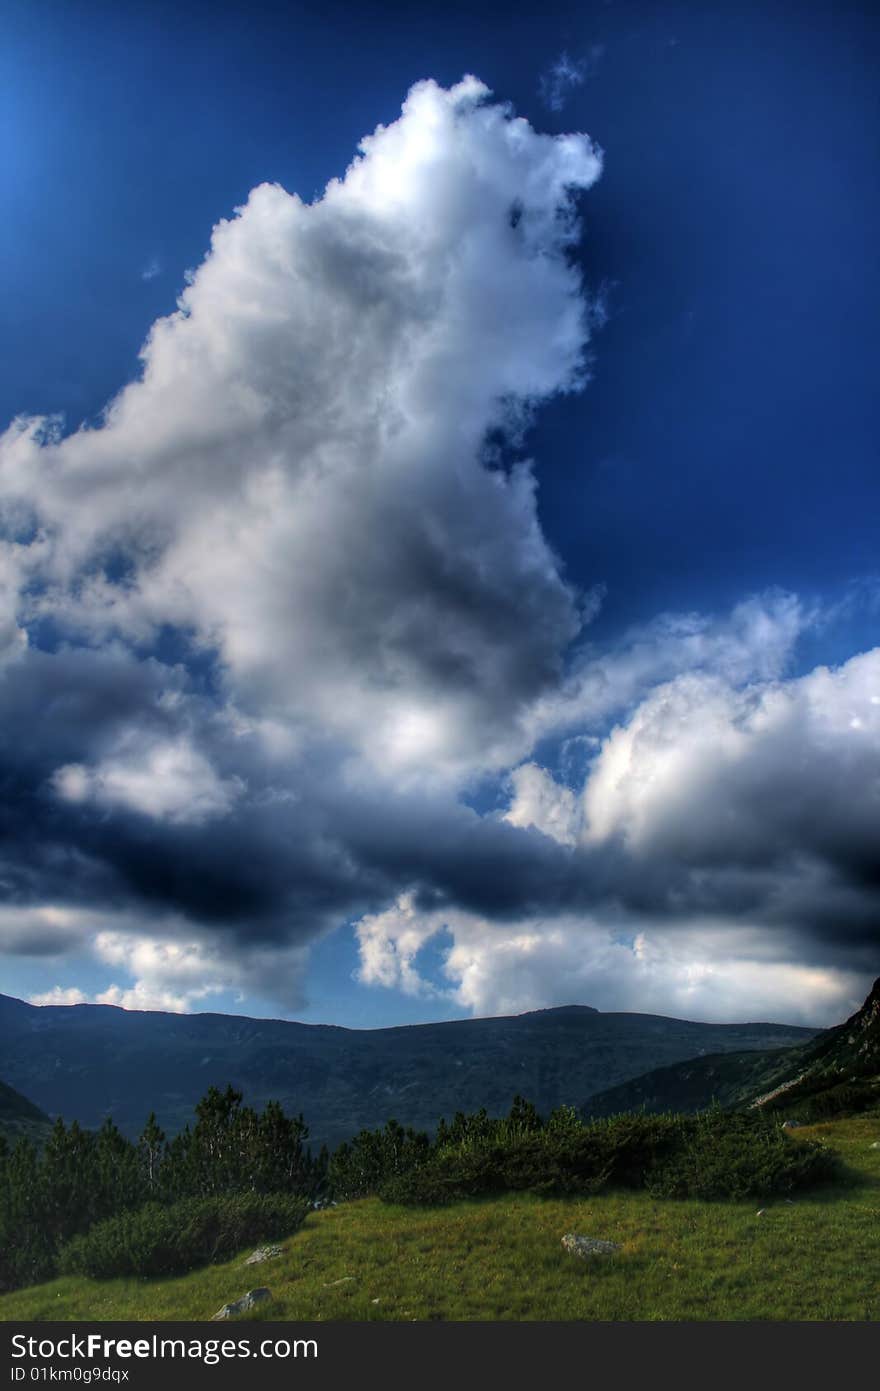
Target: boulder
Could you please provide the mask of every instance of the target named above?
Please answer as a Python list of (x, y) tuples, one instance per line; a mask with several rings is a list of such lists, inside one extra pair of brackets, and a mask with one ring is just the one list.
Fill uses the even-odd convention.
[(272, 1298), (270, 1289), (261, 1287), (249, 1291), (238, 1300), (226, 1304), (212, 1316), (212, 1321), (219, 1321), (234, 1317), (250, 1310), (257, 1304)]
[(278, 1257), (283, 1254), (284, 1248), (278, 1245), (267, 1245), (257, 1248), (244, 1262), (245, 1265), (261, 1263), (267, 1260)]
[(601, 1255), (611, 1254), (621, 1249), (618, 1243), (571, 1233), (562, 1236), (562, 1246), (571, 1254), (583, 1258)]

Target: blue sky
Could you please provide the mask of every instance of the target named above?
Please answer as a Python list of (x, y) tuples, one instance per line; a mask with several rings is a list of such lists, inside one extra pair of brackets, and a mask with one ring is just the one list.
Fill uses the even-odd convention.
[[(846, 1014), (877, 974), (880, 657), (877, 653), (877, 20), (866, 5), (553, 4), (510, 13), (490, 6), (82, 4), (8, 4), (0, 48), (4, 195), (1, 429), (16, 418), (62, 416), (62, 425), (14, 425), (0, 445), (0, 619), (6, 808), (0, 871), (0, 989), (26, 997), (249, 1012), (368, 1025), (579, 1002), (700, 1017), (832, 1022)], [(381, 122), (358, 175), (324, 196)]]

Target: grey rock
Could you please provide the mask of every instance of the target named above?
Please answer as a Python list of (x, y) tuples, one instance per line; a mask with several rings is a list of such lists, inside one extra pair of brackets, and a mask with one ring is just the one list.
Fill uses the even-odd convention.
[(562, 1244), (566, 1251), (573, 1255), (584, 1258), (600, 1255), (610, 1254), (621, 1249), (619, 1244), (610, 1241), (579, 1235), (572, 1233), (568, 1233), (562, 1236)]
[(801, 1123), (791, 1120), (785, 1120), (782, 1124), (781, 1128), (789, 1130), (799, 1128), (801, 1128)]
[(284, 1248), (278, 1245), (268, 1245), (257, 1248), (244, 1262), (245, 1265), (257, 1264), (278, 1257), (283, 1254)]
[(249, 1291), (238, 1300), (224, 1305), (212, 1317), (212, 1321), (218, 1321), (228, 1319), (241, 1314), (253, 1308), (257, 1304), (272, 1298), (271, 1291), (267, 1288), (261, 1287)]
[(876, 1141), (871, 1144), (870, 1149), (880, 1149), (880, 1141)]

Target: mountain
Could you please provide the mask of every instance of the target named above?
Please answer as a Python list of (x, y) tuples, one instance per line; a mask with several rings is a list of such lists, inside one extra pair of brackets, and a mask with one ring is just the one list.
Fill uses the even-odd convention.
[(603, 1013), (586, 1006), (571, 1006), (511, 1016), (367, 1030), (213, 1014), (182, 1015), (128, 1011), (107, 1005), (35, 1006), (0, 995), (0, 1068), (9, 1081), (48, 1111), (96, 1128), (109, 1113), (126, 1134), (136, 1137), (151, 1109), (170, 1135), (191, 1120), (193, 1106), (211, 1085), (234, 1084), (255, 1107), (275, 1098), (290, 1112), (304, 1114), (314, 1143), (334, 1146), (361, 1128), (380, 1126), (391, 1116), (404, 1124), (431, 1130), (440, 1117), (484, 1107), (492, 1114), (504, 1114), (518, 1092), (545, 1112), (562, 1103), (580, 1105), (590, 1094), (638, 1076), (652, 1063), (672, 1064), (701, 1054), (790, 1047), (815, 1036), (816, 1030), (766, 1023), (726, 1025), (700, 1023), (632, 1013)]
[(852, 1110), (861, 1110), (880, 1103), (880, 978), (878, 978), (861, 1008), (841, 1025), (824, 1033), (796, 1059), (784, 1078), (769, 1090), (754, 1094), (752, 1104), (763, 1109), (783, 1110), (797, 1118), (815, 1119)]
[(716, 1053), (655, 1069), (621, 1084), (594, 1094), (584, 1103), (583, 1110), (590, 1117), (610, 1116), (629, 1111), (666, 1112), (697, 1112), (716, 1102), (725, 1108), (747, 1104), (759, 1091), (766, 1090), (787, 1079), (808, 1046), (803, 1044), (790, 1048), (722, 1053)]
[(641, 1109), (651, 1112), (702, 1110), (714, 1101), (724, 1106), (747, 1105), (784, 1113), (793, 1119), (819, 1119), (880, 1104), (880, 978), (859, 1010), (840, 1026), (824, 1031), (811, 1041), (782, 1050), (716, 1054), (661, 1067), (590, 1097), (584, 1107), (589, 1115), (600, 1116)]
[(47, 1135), (51, 1125), (49, 1118), (36, 1106), (5, 1083), (0, 1082), (0, 1136), (12, 1146), (18, 1138), (25, 1137), (35, 1141), (41, 1141)]

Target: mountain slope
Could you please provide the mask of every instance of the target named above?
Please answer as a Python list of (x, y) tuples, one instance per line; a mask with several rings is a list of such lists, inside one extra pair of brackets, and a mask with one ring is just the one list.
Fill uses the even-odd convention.
[(0, 995), (0, 1065), (9, 1081), (50, 1112), (95, 1128), (108, 1113), (129, 1136), (138, 1134), (150, 1109), (170, 1134), (191, 1120), (193, 1106), (210, 1085), (234, 1084), (254, 1106), (276, 1098), (288, 1111), (304, 1113), (314, 1142), (335, 1145), (363, 1127), (382, 1125), (391, 1115), (402, 1123), (431, 1130), (441, 1116), (485, 1106), (493, 1115), (506, 1112), (518, 1091), (545, 1112), (562, 1103), (580, 1104), (592, 1093), (637, 1076), (652, 1063), (668, 1064), (708, 1053), (787, 1047), (813, 1037), (816, 1031), (775, 1024), (712, 1025), (649, 1015), (600, 1012), (582, 1005), (506, 1017), (457, 1021), (365, 1031), (223, 1015), (179, 1015), (126, 1011), (110, 1006), (33, 1006)]
[(880, 978), (859, 1010), (840, 1026), (824, 1031), (813, 1040), (782, 1051), (717, 1054), (651, 1070), (643, 1075), (589, 1097), (584, 1109), (596, 1117), (640, 1108), (650, 1112), (702, 1110), (714, 1101), (724, 1106), (754, 1105), (804, 1120), (862, 1110), (880, 1101)]
[(878, 978), (861, 1008), (840, 1026), (827, 1032), (804, 1050), (802, 1058), (795, 1060), (784, 1078), (768, 1091), (755, 1092), (752, 1105), (770, 1110), (784, 1110), (797, 1118), (817, 1119), (846, 1111), (861, 1110), (880, 1103), (880, 978)]
[(21, 1136), (37, 1141), (42, 1140), (49, 1131), (51, 1123), (48, 1117), (36, 1106), (5, 1083), (0, 1082), (0, 1134), (11, 1146)]

